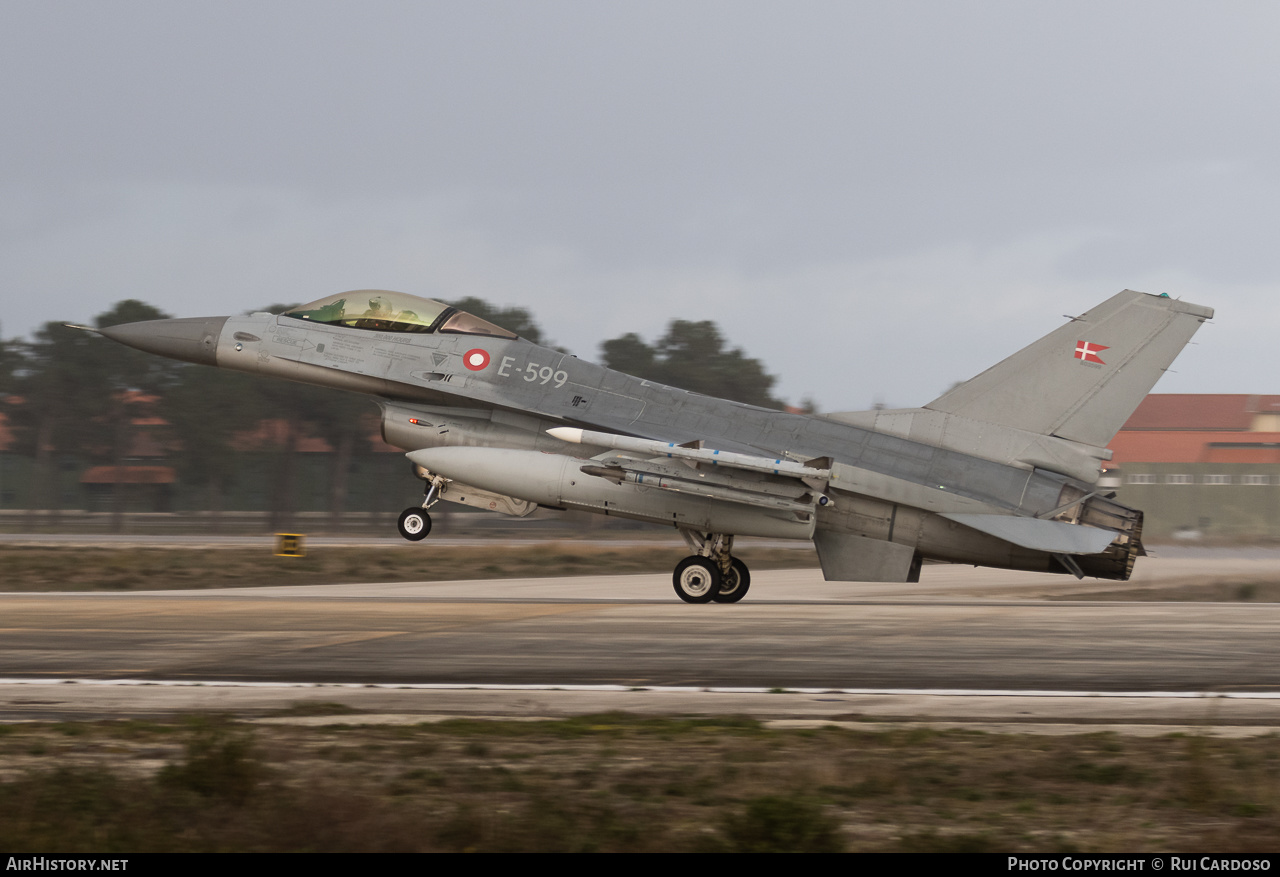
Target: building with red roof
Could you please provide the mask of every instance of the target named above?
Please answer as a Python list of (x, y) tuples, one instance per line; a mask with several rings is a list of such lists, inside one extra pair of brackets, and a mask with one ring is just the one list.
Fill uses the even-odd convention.
[(1280, 396), (1240, 394), (1155, 394), (1147, 396), (1109, 446), (1114, 454), (1099, 485), (1114, 489), (1120, 501), (1144, 510), (1147, 540), (1168, 539), (1263, 540), (1280, 539)]

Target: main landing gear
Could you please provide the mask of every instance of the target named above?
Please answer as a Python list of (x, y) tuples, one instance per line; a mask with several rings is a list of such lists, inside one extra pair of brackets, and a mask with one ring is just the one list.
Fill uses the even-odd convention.
[(734, 603), (742, 599), (749, 589), (750, 575), (747, 566), (739, 559), (731, 556), (733, 536), (721, 534), (704, 534), (682, 529), (681, 534), (696, 553), (684, 559), (676, 566), (673, 576), (674, 590), (682, 600), (689, 603), (705, 603), (709, 602)]
[(420, 507), (411, 507), (403, 511), (398, 519), (397, 526), (401, 536), (410, 541), (420, 541), (428, 536), (432, 527), (432, 522), (427, 510), (440, 500), (440, 492), (445, 480), (438, 475), (428, 481), (423, 502)]

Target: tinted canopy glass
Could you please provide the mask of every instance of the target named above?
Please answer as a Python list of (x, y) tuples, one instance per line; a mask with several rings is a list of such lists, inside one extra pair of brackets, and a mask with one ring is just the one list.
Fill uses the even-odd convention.
[(329, 296), (286, 312), (282, 316), (317, 323), (363, 329), (392, 332), (427, 333), (438, 325), (441, 332), (515, 338), (515, 334), (440, 302), (402, 293), (384, 290), (357, 290)]
[(466, 312), (454, 310), (441, 325), (439, 332), (450, 333), (501, 337), (515, 339), (516, 335), (489, 322)]
[(383, 290), (358, 290), (333, 295), (302, 306), (286, 313), (282, 316), (324, 324), (383, 331), (414, 332), (429, 332), (436, 321), (450, 307), (442, 303), (407, 294)]

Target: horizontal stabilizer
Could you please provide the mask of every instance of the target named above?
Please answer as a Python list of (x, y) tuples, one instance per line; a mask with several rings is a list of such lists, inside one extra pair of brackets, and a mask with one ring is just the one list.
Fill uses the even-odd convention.
[(1029, 517), (957, 513), (945, 513), (942, 517), (1024, 548), (1041, 551), (1072, 555), (1085, 555), (1102, 553), (1118, 535), (1116, 531)]

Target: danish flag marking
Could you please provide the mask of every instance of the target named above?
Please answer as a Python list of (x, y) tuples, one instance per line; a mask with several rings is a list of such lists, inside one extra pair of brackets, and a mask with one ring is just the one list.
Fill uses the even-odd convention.
[(1088, 362), (1100, 364), (1106, 364), (1098, 355), (1101, 351), (1109, 349), (1109, 347), (1081, 340), (1078, 343), (1074, 354), (1075, 358)]

